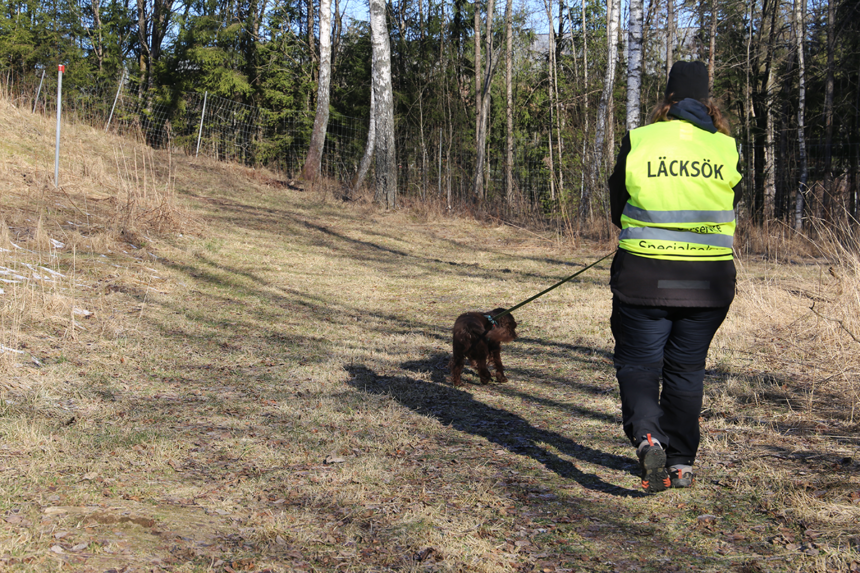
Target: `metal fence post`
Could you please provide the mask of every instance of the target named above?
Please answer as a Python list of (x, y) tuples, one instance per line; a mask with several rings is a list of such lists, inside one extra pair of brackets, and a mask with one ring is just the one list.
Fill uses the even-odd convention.
[(208, 91), (204, 91), (204, 97), (203, 108), (202, 110), (198, 133), (198, 137), (195, 155), (195, 159), (199, 154), (200, 142), (201, 140), (203, 123), (205, 115), (207, 99), (208, 97)]
[(59, 173), (60, 137), (61, 133), (61, 119), (62, 97), (62, 80), (65, 69), (65, 65), (58, 65), (58, 79), (57, 102), (57, 113), (56, 136), (55, 167), (55, 187), (59, 189), (59, 181), (58, 177)]
[(106, 133), (107, 132), (112, 119), (113, 114), (124, 83), (125, 73), (125, 69), (123, 69), (120, 81), (113, 105), (104, 129)]
[(36, 111), (38, 100), (40, 96), (41, 88), (43, 84), (45, 73), (45, 72), (44, 68), (41, 77), (40, 82), (34, 102), (33, 111), (34, 114)]

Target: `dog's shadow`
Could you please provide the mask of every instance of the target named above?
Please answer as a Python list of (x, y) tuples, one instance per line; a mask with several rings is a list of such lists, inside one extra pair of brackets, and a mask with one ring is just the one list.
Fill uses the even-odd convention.
[(584, 488), (624, 497), (643, 497), (645, 493), (608, 483), (595, 474), (583, 472), (574, 463), (549, 450), (548, 446), (570, 458), (634, 474), (635, 467), (632, 459), (604, 452), (585, 446), (555, 432), (534, 427), (526, 420), (508, 411), (482, 403), (464, 388), (447, 385), (445, 371), (439, 365), (446, 363), (441, 354), (420, 361), (405, 362), (401, 367), (414, 372), (430, 373), (432, 383), (407, 376), (381, 376), (367, 367), (355, 364), (346, 366), (350, 385), (367, 393), (388, 395), (404, 406), (421, 415), (431, 417), (459, 431), (479, 436), (509, 452), (533, 458), (558, 475), (576, 481)]

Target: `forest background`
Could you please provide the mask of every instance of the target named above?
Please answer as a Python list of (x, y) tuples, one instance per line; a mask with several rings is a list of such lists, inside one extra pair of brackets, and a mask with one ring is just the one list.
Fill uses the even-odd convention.
[[(661, 97), (672, 61), (698, 59), (708, 64), (714, 93), (731, 123), (742, 155), (744, 196), (738, 215), (748, 228), (781, 220), (787, 233), (821, 219), (849, 232), (857, 216), (857, 177), (860, 160), (860, 4), (857, 0), (795, 1), (768, 0), (687, 2), (651, 0), (520, 3), (402, 0), (383, 5), (388, 35), (393, 120), (392, 193), (376, 198), (391, 207), (402, 197), (556, 225), (574, 233), (609, 236), (605, 180), (624, 130), (647, 122), (648, 111)], [(358, 187), (361, 159), (372, 146), (374, 125), (382, 114), (371, 98), (374, 63), (370, 23), (357, 18), (368, 5), (336, 1), (226, 0), (116, 0), (56, 1), (8, 0), (0, 18), (0, 65), (8, 94), (21, 103), (50, 113), (56, 106), (57, 65), (66, 65), (63, 83), (64, 111), (108, 129), (140, 128), (150, 144), (271, 167), (297, 176), (306, 164), (316, 121), (326, 141), (318, 168), (303, 174), (312, 180), (318, 173), (343, 182), (347, 195)]]

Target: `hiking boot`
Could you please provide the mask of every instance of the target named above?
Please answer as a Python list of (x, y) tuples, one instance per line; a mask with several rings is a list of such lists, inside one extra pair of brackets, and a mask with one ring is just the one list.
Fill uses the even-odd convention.
[(666, 454), (659, 442), (652, 439), (649, 433), (645, 440), (638, 445), (637, 452), (641, 471), (642, 487), (647, 493), (652, 493), (666, 490), (671, 485), (671, 481), (667, 472), (666, 463)]
[(668, 472), (671, 483), (671, 487), (676, 488), (687, 488), (692, 487), (695, 482), (695, 478), (691, 466), (677, 464), (679, 465), (673, 465), (668, 468)]

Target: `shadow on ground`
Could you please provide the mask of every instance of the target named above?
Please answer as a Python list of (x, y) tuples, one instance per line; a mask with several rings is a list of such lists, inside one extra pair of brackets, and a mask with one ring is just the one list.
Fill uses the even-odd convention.
[[(636, 471), (631, 458), (614, 455), (585, 446), (555, 432), (537, 428), (516, 414), (480, 402), (467, 390), (405, 376), (381, 376), (363, 365), (349, 365), (345, 367), (350, 376), (348, 384), (366, 393), (388, 395), (404, 406), (421, 415), (430, 417), (458, 431), (481, 437), (512, 453), (532, 458), (560, 476), (575, 481), (585, 488), (621, 497), (643, 497), (644, 493), (608, 483), (597, 475), (580, 470), (574, 462), (561, 456), (628, 472)], [(409, 369), (409, 364), (403, 364), (404, 369)], [(560, 455), (549, 449), (557, 450)]]

